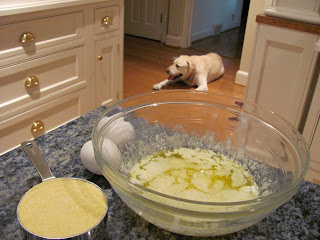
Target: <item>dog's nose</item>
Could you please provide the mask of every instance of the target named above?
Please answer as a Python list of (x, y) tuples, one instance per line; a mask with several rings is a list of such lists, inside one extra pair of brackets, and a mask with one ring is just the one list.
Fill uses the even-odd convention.
[(170, 70), (168, 69), (166, 70), (167, 74), (170, 74)]

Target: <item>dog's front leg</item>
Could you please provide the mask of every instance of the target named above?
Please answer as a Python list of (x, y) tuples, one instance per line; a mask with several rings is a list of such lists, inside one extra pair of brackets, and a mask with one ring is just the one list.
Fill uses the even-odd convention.
[(154, 91), (155, 90), (159, 90), (160, 89), (166, 85), (168, 84), (169, 80), (167, 79), (163, 81), (154, 85), (153, 86)]
[(207, 80), (207, 74), (197, 74), (195, 77), (196, 81), (195, 81), (197, 86), (199, 86), (194, 90), (201, 91), (208, 91)]
[(176, 79), (178, 80), (169, 80), (167, 79), (157, 84), (153, 85), (153, 90), (158, 90), (166, 86), (167, 85), (175, 83), (180, 80)]

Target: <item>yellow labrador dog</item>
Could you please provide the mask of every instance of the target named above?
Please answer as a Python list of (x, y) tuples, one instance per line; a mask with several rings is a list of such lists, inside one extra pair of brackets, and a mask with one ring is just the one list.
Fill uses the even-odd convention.
[(224, 66), (221, 57), (217, 54), (213, 53), (209, 53), (201, 56), (192, 56), (182, 55), (174, 60), (173, 63), (167, 70), (169, 77), (165, 80), (153, 86), (153, 90), (158, 90), (169, 84), (174, 83), (178, 81), (182, 81), (191, 86), (197, 86), (196, 90), (203, 91), (207, 91), (208, 89), (207, 83), (214, 80), (220, 78), (224, 73)]

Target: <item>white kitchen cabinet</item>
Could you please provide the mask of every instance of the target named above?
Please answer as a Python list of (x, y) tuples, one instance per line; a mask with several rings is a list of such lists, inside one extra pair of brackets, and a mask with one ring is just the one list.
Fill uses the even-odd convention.
[[(319, 59), (320, 43), (319, 37), (320, 31), (320, 26), (275, 18), (268, 17), (259, 15), (257, 18), (258, 26), (256, 36), (256, 40), (245, 98), (258, 104), (266, 107), (286, 119), (302, 133), (307, 142), (311, 152), (311, 162), (310, 169), (307, 175), (307, 179), (320, 184), (319, 126), (318, 128), (319, 119), (320, 101), (319, 73), (320, 63)], [(317, 89), (314, 88), (318, 82)]]
[[(320, 185), (320, 75), (318, 75), (317, 82), (313, 92), (310, 106), (308, 110), (305, 125), (303, 131), (303, 135), (306, 140), (308, 145), (310, 149), (310, 156), (311, 160), (309, 170), (306, 179), (316, 183)], [(320, 64), (320, 58), (318, 62)]]
[(306, 179), (319, 185), (320, 185), (320, 135), (320, 120), (319, 116), (320, 108), (318, 110), (318, 115), (316, 119), (314, 119), (314, 127), (313, 135), (311, 136), (309, 145), (310, 151), (311, 160), (309, 170), (307, 174)]
[(115, 80), (120, 79), (121, 70), (119, 64), (120, 53), (119, 36), (114, 38), (105, 40), (100, 40), (96, 42), (96, 55), (98, 61), (96, 65), (96, 93), (95, 97), (96, 101), (96, 105), (109, 105), (122, 98), (122, 89), (121, 82)]
[(102, 105), (108, 105), (122, 99), (123, 57), (123, 18), (124, 4), (123, 0), (100, 0), (50, 1), (36, 2), (27, 0), (25, 1), (1, 1), (0, 6), (0, 154), (5, 152), (17, 146), (23, 141), (36, 137), (61, 125)]
[(315, 48), (319, 35), (308, 33), (261, 24), (259, 24), (256, 43), (246, 92), (246, 99), (262, 105), (279, 114), (299, 129), (300, 120), (302, 115), (305, 99), (308, 93), (308, 88), (312, 79), (312, 67), (315, 56)]

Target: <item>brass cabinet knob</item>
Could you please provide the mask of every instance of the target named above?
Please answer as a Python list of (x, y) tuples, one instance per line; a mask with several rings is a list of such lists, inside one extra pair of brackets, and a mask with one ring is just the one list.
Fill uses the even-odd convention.
[(31, 130), (32, 132), (36, 132), (40, 131), (44, 129), (44, 123), (42, 121), (38, 120), (36, 120), (36, 122), (35, 120), (31, 126)]
[(29, 76), (25, 81), (25, 87), (28, 88), (35, 86), (39, 84), (39, 79), (35, 76)]
[(35, 39), (34, 35), (33, 34), (29, 32), (24, 32), (26, 33), (22, 33), (20, 37), (20, 42), (23, 43), (29, 43), (34, 41)]
[(98, 56), (97, 59), (101, 61), (103, 58), (102, 56)]
[(111, 25), (112, 23), (112, 18), (108, 16), (107, 16), (103, 18), (101, 22), (102, 25)]

